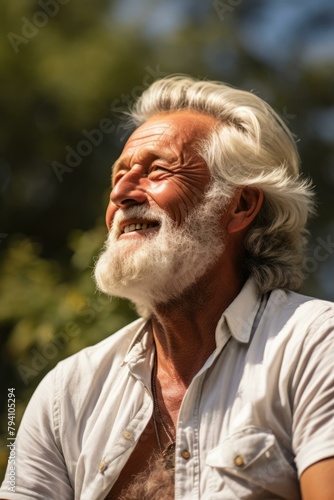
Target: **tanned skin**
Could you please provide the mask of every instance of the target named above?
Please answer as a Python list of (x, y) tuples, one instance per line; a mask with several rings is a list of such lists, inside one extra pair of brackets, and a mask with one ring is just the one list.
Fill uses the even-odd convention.
[[(165, 423), (174, 431), (183, 397), (191, 381), (215, 348), (215, 328), (223, 312), (239, 293), (246, 279), (241, 273), (242, 242), (249, 226), (261, 208), (264, 196), (260, 190), (247, 188), (238, 189), (228, 207), (219, 215), (222, 227), (226, 232), (225, 250), (219, 259), (197, 283), (176, 300), (156, 306), (150, 324), (156, 347), (158, 368), (156, 385), (159, 404)], [(135, 131), (128, 141), (114, 168), (113, 183), (106, 219), (109, 228), (117, 211), (134, 205), (145, 205), (162, 209), (179, 225), (183, 223), (187, 214), (202, 201), (204, 193), (211, 180), (210, 172), (205, 162), (196, 152), (195, 143), (201, 137), (205, 137), (216, 124), (215, 118), (191, 111), (183, 111), (153, 117)], [(131, 479), (145, 469), (152, 455), (159, 452), (156, 438), (151, 421), (107, 498), (117, 499), (122, 489), (127, 487)], [(135, 232), (120, 236), (139, 238), (143, 236)], [(166, 436), (161, 434), (160, 438), (166, 446)], [(202, 307), (203, 302), (210, 306)]]

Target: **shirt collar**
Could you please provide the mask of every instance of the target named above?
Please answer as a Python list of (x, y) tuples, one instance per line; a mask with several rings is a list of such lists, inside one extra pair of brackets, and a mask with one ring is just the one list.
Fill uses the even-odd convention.
[(226, 323), (231, 335), (238, 341), (243, 343), (247, 343), (249, 342), (255, 318), (259, 309), (260, 303), (260, 296), (253, 278), (249, 278), (238, 295), (223, 313), (222, 317), (217, 326), (216, 332), (217, 346), (219, 342), (219, 337), (224, 326), (224, 323)]
[(153, 336), (149, 330), (148, 325), (149, 319), (139, 318), (132, 326), (137, 328), (132, 330), (135, 334), (132, 341), (129, 346), (123, 362), (122, 364), (125, 364), (133, 358), (140, 356), (152, 346), (153, 342)]
[[(218, 347), (221, 343), (222, 337), (226, 336), (226, 324), (230, 334), (238, 341), (247, 344), (250, 338), (254, 322), (260, 303), (260, 296), (253, 278), (249, 278), (237, 296), (224, 312), (217, 325), (216, 332), (216, 342)], [(153, 341), (152, 333), (148, 329), (148, 319), (140, 318), (135, 323), (138, 328), (136, 333), (129, 347), (122, 365), (130, 361), (135, 362), (135, 358), (141, 357), (146, 351), (152, 347)]]

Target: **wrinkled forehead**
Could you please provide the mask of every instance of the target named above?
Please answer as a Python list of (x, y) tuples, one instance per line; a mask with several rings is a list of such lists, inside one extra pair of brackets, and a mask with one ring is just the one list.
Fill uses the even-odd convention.
[(124, 153), (131, 149), (135, 149), (139, 147), (148, 147), (150, 148), (165, 139), (165, 140), (172, 139), (175, 134), (175, 129), (172, 123), (164, 121), (150, 121), (144, 123), (133, 132), (127, 141), (124, 147), (123, 152)]
[(134, 131), (126, 143), (123, 152), (133, 148), (142, 147), (146, 147), (151, 148), (158, 144), (171, 144), (177, 147), (181, 148), (188, 145), (191, 146), (200, 138), (205, 137), (217, 124), (217, 119), (205, 114), (192, 110), (182, 110), (182, 111), (157, 114), (151, 117)]
[(211, 116), (192, 110), (182, 110), (182, 111), (163, 113), (158, 114), (151, 117), (134, 131), (128, 139), (120, 156), (113, 166), (112, 178), (119, 169), (136, 160), (142, 160), (148, 157), (160, 157), (172, 163), (190, 156), (198, 157), (198, 140), (207, 137), (210, 132), (219, 123), (217, 119)]

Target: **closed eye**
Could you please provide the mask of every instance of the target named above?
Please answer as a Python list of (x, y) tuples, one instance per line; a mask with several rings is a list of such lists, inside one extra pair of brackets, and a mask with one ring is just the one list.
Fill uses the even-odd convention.
[(160, 165), (152, 165), (150, 169), (150, 172), (158, 171), (162, 171), (169, 172), (169, 168), (168, 170), (167, 168)]

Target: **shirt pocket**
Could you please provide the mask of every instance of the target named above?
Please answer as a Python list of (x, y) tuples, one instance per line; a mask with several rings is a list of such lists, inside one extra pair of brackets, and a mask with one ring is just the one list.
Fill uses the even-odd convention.
[(224, 439), (219, 446), (213, 449), (207, 454), (206, 465), (212, 468), (210, 483), (212, 493), (225, 492), (222, 496), (216, 498), (257, 499), (264, 498), (268, 500), (283, 498), (289, 500), (296, 500), (301, 499), (297, 474), (293, 464), (284, 455), (274, 435), (271, 430), (253, 426), (248, 426)]

